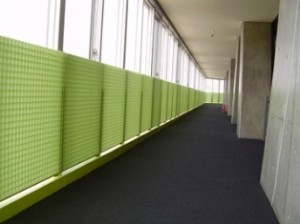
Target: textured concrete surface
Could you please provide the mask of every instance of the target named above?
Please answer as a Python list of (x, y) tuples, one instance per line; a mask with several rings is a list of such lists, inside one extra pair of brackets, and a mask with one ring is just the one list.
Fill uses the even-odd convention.
[(281, 224), (300, 224), (300, 153), (299, 149), (300, 143), (300, 106), (299, 102), (300, 96), (300, 65), (299, 61), (300, 51), (300, 22), (299, 18), (300, 6), (300, 0), (292, 0), (288, 1), (281, 1), (280, 5), (275, 61), (272, 85), (269, 115), (261, 179), (261, 183)]
[(227, 113), (230, 117), (232, 114), (232, 106), (233, 90), (234, 77), (235, 71), (235, 59), (231, 59), (230, 62), (230, 67), (228, 73), (228, 86), (227, 84), (228, 90), (227, 89), (228, 95), (228, 101), (227, 99), (228, 105), (228, 113)]
[(240, 37), (238, 37), (237, 40), (236, 55), (235, 66), (235, 70), (233, 84), (232, 103), (231, 108), (232, 106), (231, 113), (231, 123), (233, 124), (237, 124), (237, 118), (238, 102), (238, 98), (239, 80), (239, 74), (240, 68), (239, 70), (240, 64)]
[(237, 133), (240, 138), (259, 139), (264, 139), (265, 135), (265, 124), (267, 104), (267, 100), (270, 94), (271, 82), (271, 54), (272, 40), (271, 23), (261, 22), (245, 22), (242, 27), (241, 44), (240, 71), (238, 106), (238, 112)]

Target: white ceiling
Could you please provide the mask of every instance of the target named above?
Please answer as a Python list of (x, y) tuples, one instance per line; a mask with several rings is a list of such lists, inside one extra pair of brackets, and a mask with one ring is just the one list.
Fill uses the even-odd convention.
[[(278, 15), (279, 0), (158, 0), (161, 6), (166, 13), (173, 24), (198, 62), (207, 77), (212, 78), (224, 78), (229, 67), (230, 58), (235, 58), (236, 48), (236, 40), (240, 33), (240, 27), (244, 21), (271, 22)], [(213, 32), (213, 37), (210, 36)]]

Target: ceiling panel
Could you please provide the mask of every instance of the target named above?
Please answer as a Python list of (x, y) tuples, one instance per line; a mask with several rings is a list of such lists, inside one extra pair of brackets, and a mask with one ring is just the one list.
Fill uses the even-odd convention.
[(179, 33), (205, 73), (206, 77), (220, 78), (224, 78), (229, 66), (230, 59), (235, 57), (236, 40), (240, 33), (240, 27), (244, 21), (263, 22), (271, 22), (277, 16), (279, 7), (279, 0), (158, 0), (158, 1)]

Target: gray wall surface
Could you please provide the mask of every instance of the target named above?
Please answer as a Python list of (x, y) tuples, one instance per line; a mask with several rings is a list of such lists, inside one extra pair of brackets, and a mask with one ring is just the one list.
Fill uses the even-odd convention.
[(233, 83), (233, 89), (231, 107), (232, 107), (231, 112), (231, 123), (233, 124), (237, 124), (237, 118), (238, 102), (238, 98), (239, 80), (239, 75), (240, 57), (240, 37), (238, 37), (237, 40), (236, 54), (235, 67)]
[(228, 106), (228, 113), (227, 113), (230, 117), (232, 114), (232, 106), (233, 90), (234, 77), (235, 71), (235, 59), (231, 59), (230, 62), (230, 66), (228, 76), (228, 100), (227, 98)]
[(277, 39), (276, 42), (276, 53), (271, 94), (269, 115), (265, 148), (261, 178), (261, 183), (270, 201), (281, 224), (300, 224), (300, 153), (299, 149), (300, 145), (300, 52), (300, 20), (299, 16), (300, 8), (300, 0), (281, 0), (280, 5)]
[(241, 44), (240, 67), (238, 106), (238, 110), (237, 133), (240, 138), (259, 139), (265, 139), (265, 126), (267, 103), (267, 99), (269, 98), (271, 86), (271, 62), (272, 36), (271, 23), (263, 22), (244, 22), (242, 27)]

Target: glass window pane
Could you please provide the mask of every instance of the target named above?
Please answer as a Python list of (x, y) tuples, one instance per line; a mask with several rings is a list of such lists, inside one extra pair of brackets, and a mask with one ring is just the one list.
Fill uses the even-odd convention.
[(72, 54), (86, 58), (89, 58), (90, 50), (90, 44), (91, 22), (91, 12), (92, 0), (73, 0), (71, 1), (66, 1), (65, 21), (64, 40), (64, 45), (63, 50), (68, 53)]
[(181, 84), (185, 86), (188, 86), (188, 82), (189, 70), (189, 59), (187, 54), (185, 50), (183, 52), (183, 64), (181, 73), (181, 77), (182, 81)]
[(54, 33), (53, 32), (55, 24), (55, 18), (56, 9), (54, 0), (25, 0), (9, 0), (5, 1), (1, 1), (0, 14), (0, 35), (27, 42), (39, 45), (46, 47), (54, 47), (52, 36), (51, 37), (47, 34), (50, 32)]
[(219, 80), (217, 79), (213, 79), (213, 87), (212, 91), (215, 93), (218, 93), (219, 91)]
[(126, 4), (126, 0), (108, 0), (104, 2), (103, 26), (102, 41), (101, 58), (101, 62), (120, 67), (123, 67), (123, 62), (124, 42), (125, 26)]
[(178, 52), (178, 41), (174, 38), (176, 37), (173, 37), (174, 41), (173, 42), (173, 49), (172, 62), (173, 66), (172, 67), (172, 78), (171, 82), (176, 83), (176, 78), (177, 71), (178, 67), (177, 69), (178, 64), (177, 66)]
[(189, 86), (190, 88), (194, 88), (195, 84), (195, 66), (193, 61), (190, 61), (189, 77)]
[(220, 80), (220, 86), (219, 91), (220, 93), (224, 93), (224, 80)]
[(174, 48), (174, 38), (172, 34), (170, 33), (169, 32), (168, 41), (168, 55), (167, 53), (168, 58), (167, 61), (168, 59), (167, 72), (167, 81), (170, 81), (170, 83), (173, 79), (173, 64)]
[(143, 0), (128, 0), (128, 9), (127, 28), (126, 49), (126, 58), (125, 67), (126, 69), (134, 71), (139, 72), (140, 68), (140, 57), (141, 49), (142, 29), (142, 25), (143, 7), (142, 9), (143, 4)]
[(206, 79), (206, 92), (210, 93), (213, 92), (213, 80), (211, 79)]
[(140, 72), (146, 74), (150, 75), (151, 73), (152, 57), (152, 53), (153, 33), (154, 11), (153, 8), (152, 8), (145, 3), (143, 5), (143, 21), (142, 28), (143, 28), (142, 33), (142, 37), (141, 58), (141, 66)]

